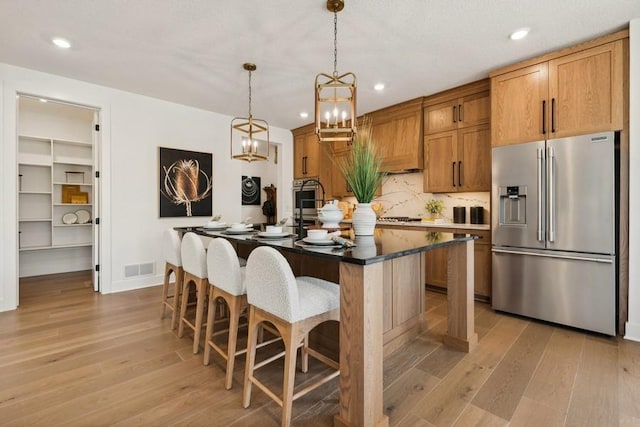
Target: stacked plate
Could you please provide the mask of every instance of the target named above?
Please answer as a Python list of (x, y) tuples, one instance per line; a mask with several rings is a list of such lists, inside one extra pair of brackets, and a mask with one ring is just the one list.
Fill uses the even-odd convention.
[(223, 230), (227, 228), (227, 224), (225, 222), (217, 221), (209, 221), (203, 228), (207, 230)]
[(226, 228), (225, 233), (230, 234), (241, 234), (250, 233), (254, 231), (253, 226), (252, 224), (247, 224), (242, 227), (240, 227), (236, 225)]
[(255, 237), (266, 239), (281, 239), (293, 236), (291, 233), (285, 232), (279, 232), (277, 233), (269, 232), (263, 231), (265, 232), (258, 232)]
[(323, 246), (335, 245), (336, 243), (328, 237), (318, 238), (306, 237), (302, 239), (307, 244)]

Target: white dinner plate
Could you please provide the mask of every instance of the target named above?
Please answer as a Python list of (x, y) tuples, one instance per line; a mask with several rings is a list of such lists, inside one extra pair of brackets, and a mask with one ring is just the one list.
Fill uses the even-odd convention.
[(91, 219), (91, 215), (89, 211), (82, 209), (80, 209), (74, 212), (77, 217), (77, 222), (80, 224), (85, 224), (89, 223)]
[(304, 248), (315, 250), (333, 250), (337, 248), (341, 248), (342, 246), (341, 245), (334, 242), (331, 242), (331, 244), (322, 244), (320, 245), (307, 243), (299, 240), (294, 242), (295, 245)]
[(287, 237), (291, 235), (291, 234), (287, 232), (276, 233), (258, 232), (256, 236), (261, 238), (265, 238), (267, 239), (271, 238), (274, 239)]
[(319, 239), (315, 239), (308, 237), (306, 237), (302, 240), (306, 243), (313, 245), (319, 245), (324, 246), (333, 245), (337, 244), (333, 240), (325, 238)]
[(208, 230), (223, 230), (228, 228), (228, 226), (226, 224), (222, 223), (222, 224), (214, 226), (210, 226), (206, 225), (202, 227), (203, 229)]
[(226, 233), (231, 234), (244, 234), (249, 233), (255, 231), (253, 228), (249, 227), (250, 228), (239, 229), (227, 228), (225, 231)]
[(78, 218), (76, 214), (71, 212), (64, 214), (62, 218), (62, 222), (65, 224), (74, 224), (78, 222)]

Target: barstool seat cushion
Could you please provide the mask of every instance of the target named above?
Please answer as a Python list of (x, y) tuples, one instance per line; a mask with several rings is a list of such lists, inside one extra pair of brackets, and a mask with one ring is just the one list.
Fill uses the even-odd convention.
[(328, 281), (312, 277), (302, 276), (296, 278), (299, 300), (299, 317), (293, 321), (297, 321), (315, 316), (339, 308), (340, 304), (340, 294), (338, 285)]
[(322, 279), (304, 276), (295, 278), (291, 269), (285, 258), (273, 248), (265, 247), (258, 247), (251, 253), (247, 270), (246, 282), (249, 287), (248, 298), (249, 303), (290, 323), (294, 323), (313, 316), (327, 312), (339, 307), (339, 285)]

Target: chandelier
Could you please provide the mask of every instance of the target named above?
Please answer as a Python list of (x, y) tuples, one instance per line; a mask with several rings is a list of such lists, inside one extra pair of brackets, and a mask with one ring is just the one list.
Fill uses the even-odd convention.
[(344, 8), (344, 0), (327, 0), (326, 6), (328, 10), (334, 13), (334, 69), (332, 74), (321, 73), (316, 76), (315, 85), (315, 129), (319, 142), (338, 142), (342, 141), (351, 142), (356, 132), (356, 76), (350, 72), (339, 75), (337, 69), (337, 13)]
[(251, 73), (257, 69), (256, 65), (252, 63), (244, 63), (243, 68), (249, 72), (248, 84), (249, 102), (249, 106), (248, 117), (244, 118), (240, 117), (233, 118), (231, 122), (231, 158), (250, 162), (254, 161), (267, 160), (269, 155), (269, 130), (268, 123), (263, 120), (253, 118), (252, 113), (251, 104), (252, 100), (251, 95)]

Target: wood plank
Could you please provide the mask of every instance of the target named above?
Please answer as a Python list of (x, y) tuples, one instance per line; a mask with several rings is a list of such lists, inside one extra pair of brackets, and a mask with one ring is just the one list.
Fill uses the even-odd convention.
[(634, 418), (640, 420), (640, 343), (624, 340), (620, 340), (618, 348), (618, 364), (619, 368), (618, 372), (619, 392), (619, 409), (621, 418), (626, 417)]
[(461, 427), (473, 426), (492, 427), (501, 427), (509, 425), (508, 421), (501, 418), (472, 404), (467, 406), (465, 410), (452, 426)]
[[(511, 427), (538, 426), (552, 427), (555, 426), (563, 426), (565, 421), (565, 413), (535, 401), (526, 397), (523, 397), (518, 406), (512, 418), (510, 425)], [(598, 425), (596, 424), (584, 424), (587, 425)]]
[(601, 426), (617, 424), (619, 420), (618, 403), (618, 383), (617, 376), (618, 350), (616, 340), (592, 336), (586, 336), (584, 348), (578, 369), (572, 397), (569, 408), (565, 425), (572, 426), (597, 425)]
[(506, 420), (510, 420), (542, 356), (544, 350), (553, 332), (552, 328), (540, 323), (530, 323), (513, 345), (474, 398), (473, 404)]
[(425, 372), (415, 368), (408, 369), (389, 386), (385, 389), (384, 400), (385, 413), (389, 418), (389, 424), (394, 425), (404, 418), (411, 408), (415, 407), (424, 396), (425, 393), (429, 393), (441, 380)]
[(541, 361), (524, 393), (526, 397), (556, 410), (563, 414), (567, 412), (574, 385), (575, 377), (582, 352), (584, 343), (584, 335), (569, 329), (556, 329), (551, 337)]
[(473, 352), (469, 354), (452, 369), (444, 381), (422, 399), (413, 412), (417, 415), (436, 425), (452, 425), (472, 400), (477, 392), (487, 379), (524, 328), (526, 323), (514, 318), (506, 318), (489, 333)]

